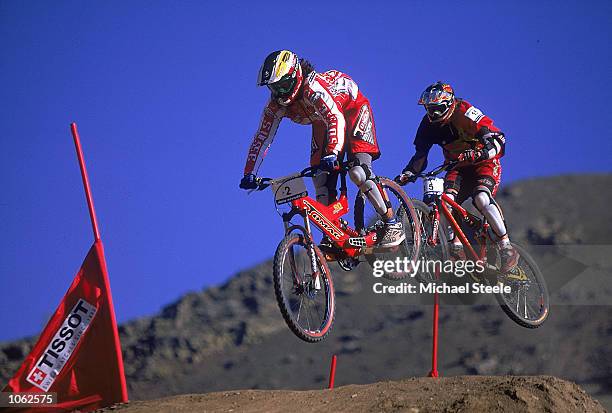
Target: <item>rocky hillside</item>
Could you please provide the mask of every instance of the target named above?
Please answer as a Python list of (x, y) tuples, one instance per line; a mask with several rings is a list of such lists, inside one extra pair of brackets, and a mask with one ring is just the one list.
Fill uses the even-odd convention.
[[(196, 393), (243, 388), (272, 388), (305, 389), (322, 387), (326, 380), (330, 354), (339, 355), (337, 385), (368, 383), (426, 374), (430, 364), (431, 310), (429, 298), (379, 297), (371, 293), (372, 275), (366, 263), (348, 274), (333, 266), (337, 294), (336, 321), (331, 335), (323, 343), (312, 345), (300, 341), (287, 329), (276, 306), (271, 279), (271, 262), (266, 262), (235, 275), (224, 284), (188, 294), (162, 309), (158, 315), (125, 323), (120, 328), (131, 399), (136, 400), (185, 393)], [(527, 330), (516, 325), (492, 302), (483, 299), (470, 306), (449, 304), (442, 307), (440, 317), (440, 370), (444, 376), (472, 374), (489, 375), (553, 375), (581, 383), (596, 397), (608, 397), (612, 392), (612, 292), (612, 253), (610, 249), (612, 224), (612, 175), (550, 177), (519, 182), (504, 189), (499, 196), (515, 240), (536, 245), (533, 249), (551, 288), (553, 307), (547, 324), (536, 330)], [(0, 345), (0, 377), (5, 383), (34, 343), (31, 338)]]

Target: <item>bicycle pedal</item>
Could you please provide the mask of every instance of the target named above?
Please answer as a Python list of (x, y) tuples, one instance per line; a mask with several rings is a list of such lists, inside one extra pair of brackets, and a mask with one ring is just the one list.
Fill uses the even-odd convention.
[(353, 238), (349, 238), (348, 241), (349, 245), (356, 247), (364, 247), (367, 245), (366, 241), (364, 237), (351, 237)]

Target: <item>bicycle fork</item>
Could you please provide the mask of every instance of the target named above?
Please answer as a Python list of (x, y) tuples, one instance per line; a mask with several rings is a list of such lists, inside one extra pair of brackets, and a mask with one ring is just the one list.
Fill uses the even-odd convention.
[[(313, 241), (310, 223), (307, 215), (300, 214), (303, 218), (305, 227), (301, 228), (303, 235), (312, 271), (312, 277), (314, 281), (314, 286), (316, 290), (321, 290), (321, 284), (319, 267), (317, 264), (317, 259)], [(299, 285), (305, 282), (297, 272), (297, 268), (293, 268), (295, 276), (294, 282)], [(284, 220), (285, 234), (289, 233), (291, 228), (290, 224), (290, 220)]]
[(431, 206), (431, 210), (429, 213), (430, 222), (432, 222), (432, 233), (428, 235), (426, 233), (427, 239), (427, 243), (431, 246), (435, 247), (438, 242), (438, 230), (440, 222), (440, 214), (437, 206), (434, 202)]
[(314, 247), (314, 242), (312, 238), (312, 235), (310, 223), (308, 216), (304, 216), (304, 221), (306, 230), (308, 235), (306, 240), (307, 244), (308, 254), (311, 262), (311, 266), (313, 273), (314, 285), (316, 290), (321, 290), (321, 285), (319, 268), (317, 264), (317, 259)]

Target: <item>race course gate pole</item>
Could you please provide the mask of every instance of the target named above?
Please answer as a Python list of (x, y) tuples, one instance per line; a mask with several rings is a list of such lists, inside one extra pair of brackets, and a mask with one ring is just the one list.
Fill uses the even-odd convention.
[(70, 126), (76, 150), (86, 196), (94, 237), (94, 241), (100, 240), (100, 233), (96, 216), (88, 177), (84, 161), (84, 159), (76, 124), (73, 122)]
[[(439, 373), (437, 368), (438, 358), (438, 334), (439, 312), (439, 296), (437, 290), (434, 294), (433, 319), (432, 336), (432, 366), (431, 370), (428, 375), (430, 377), (439, 377)], [(436, 267), (436, 271), (435, 275), (437, 281), (439, 278), (439, 271)]]
[(337, 356), (334, 354), (331, 359), (330, 372), (329, 378), (328, 389), (332, 389), (334, 388), (335, 376), (337, 361)]
[(438, 326), (439, 304), (439, 297), (437, 292), (435, 292), (434, 295), (433, 320), (432, 337), (432, 366), (431, 370), (428, 375), (430, 377), (438, 377), (439, 375), (437, 368), (438, 339)]

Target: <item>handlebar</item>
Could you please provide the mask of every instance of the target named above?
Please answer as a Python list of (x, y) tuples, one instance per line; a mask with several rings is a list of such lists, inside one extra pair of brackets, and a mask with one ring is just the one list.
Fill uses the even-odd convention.
[[(324, 170), (318, 165), (314, 166), (311, 166), (304, 169), (293, 178), (306, 177), (313, 177), (319, 173), (329, 173), (332, 171)], [(265, 189), (274, 183), (275, 179), (271, 178), (263, 177), (265, 178), (256, 178), (255, 182), (258, 187), (248, 192), (254, 191), (261, 191)], [(352, 162), (342, 164), (338, 164), (338, 168), (333, 171), (334, 172), (346, 173), (348, 170), (354, 166)]]
[(448, 171), (454, 168), (459, 162), (460, 161), (450, 161), (452, 162), (445, 163), (441, 165), (426, 173), (421, 173), (416, 175), (416, 177), (421, 178), (429, 177), (431, 176), (435, 176), (441, 173), (441, 172)]
[[(414, 175), (415, 179), (411, 182), (414, 182), (418, 178), (425, 178), (438, 175), (442, 172), (451, 170), (457, 166), (460, 162), (457, 160), (455, 161), (451, 161), (447, 163), (444, 163), (430, 171), (425, 173), (421, 173)], [(405, 174), (401, 174), (394, 179), (403, 186), (412, 181), (404, 182), (406, 183), (401, 183), (399, 178)]]

